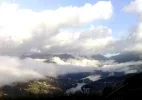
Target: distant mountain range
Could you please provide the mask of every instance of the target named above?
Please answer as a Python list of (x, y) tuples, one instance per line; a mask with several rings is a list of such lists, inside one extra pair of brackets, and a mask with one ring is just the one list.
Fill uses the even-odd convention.
[(77, 55), (65, 54), (38, 54), (26, 55), (22, 55), (21, 58), (31, 57), (32, 58), (37, 59), (35, 58), (42, 59), (48, 59), (54, 57), (58, 57), (63, 60), (73, 59), (86, 58), (93, 59), (101, 61), (114, 60), (116, 62), (121, 63), (133, 61), (137, 61), (142, 60), (142, 54), (134, 52), (124, 52), (126, 53), (121, 53), (118, 55), (112, 56), (109, 58), (108, 58), (104, 56), (99, 54), (97, 55), (86, 56), (80, 55), (82, 56)]
[[(112, 72), (114, 73), (108, 72), (103, 72), (99, 70), (96, 70), (92, 72), (83, 72), (71, 74), (61, 75), (56, 78), (53, 78), (51, 77), (44, 80), (35, 80), (25, 83), (16, 83), (9, 86), (5, 86), (0, 88), (0, 93), (7, 95), (12, 95), (10, 96), (17, 95), (24, 95), (28, 93), (32, 93), (32, 91), (36, 91), (40, 93), (50, 93), (65, 92), (69, 89), (70, 89), (77, 86), (78, 83), (82, 83), (86, 85), (83, 86), (87, 86), (92, 88), (93, 90), (98, 91), (102, 90), (106, 85), (117, 86), (118, 84), (118, 86), (122, 85), (123, 81), (130, 75), (125, 75), (125, 73), (123, 72)], [(50, 58), (57, 57), (65, 61), (69, 59), (89, 59), (103, 61), (113, 60), (118, 63), (123, 63), (133, 61), (138, 61), (142, 60), (141, 55), (141, 54), (133, 52), (129, 52), (125, 53), (121, 53), (118, 55), (113, 56), (109, 58), (99, 54), (100, 55), (83, 56), (67, 54), (40, 54), (24, 55), (20, 57), (23, 58), (29, 57), (35, 59), (46, 59), (45, 62), (48, 63), (55, 63), (50, 60)], [(92, 75), (100, 75), (100, 79), (96, 81), (95, 82), (88, 78), (88, 77)], [(135, 66), (135, 69), (139, 69), (138, 73), (139, 72), (142, 72), (141, 66)], [(134, 65), (130, 65), (129, 68), (133, 69), (134, 67)]]
[(92, 55), (91, 58), (101, 61), (105, 61), (110, 59), (102, 55), (98, 54), (99, 55)]
[(142, 60), (142, 58), (140, 53), (132, 52), (129, 52), (125, 53), (121, 53), (118, 55), (110, 57), (110, 59), (114, 60), (119, 63), (127, 62), (134, 61), (138, 61)]

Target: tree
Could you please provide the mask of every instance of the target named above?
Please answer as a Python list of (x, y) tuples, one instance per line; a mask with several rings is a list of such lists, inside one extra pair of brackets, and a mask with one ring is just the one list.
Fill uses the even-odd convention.
[(105, 97), (109, 95), (112, 91), (112, 87), (110, 86), (106, 86), (103, 90), (103, 96)]

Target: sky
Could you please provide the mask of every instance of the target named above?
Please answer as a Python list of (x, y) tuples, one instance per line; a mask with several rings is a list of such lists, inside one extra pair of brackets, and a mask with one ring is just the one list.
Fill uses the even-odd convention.
[[(91, 24), (98, 25), (99, 24), (104, 25), (106, 25), (112, 29), (114, 33), (114, 37), (118, 38), (120, 36), (119, 33), (123, 33), (126, 34), (129, 32), (125, 30), (128, 29), (132, 26), (131, 25), (136, 23), (136, 16), (128, 14), (126, 14), (126, 13), (122, 11), (122, 8), (130, 2), (132, 0), (119, 1), (121, 0), (113, 0), (111, 1), (113, 6), (114, 14), (112, 18), (109, 22), (107, 21), (103, 22), (105, 21), (99, 21)], [(80, 6), (78, 7), (82, 6), (87, 3), (94, 4), (98, 2), (99, 1), (101, 0), (73, 0), (69, 1), (65, 0), (29, 0), (31, 1), (27, 0), (14, 0), (10, 2), (15, 3), (21, 4), (20, 5), (20, 7), (23, 8), (27, 8), (31, 9), (35, 11), (41, 11), (47, 9), (56, 9), (63, 6)], [(122, 24), (122, 22), (128, 23), (126, 24)], [(107, 1), (109, 0), (105, 0), (103, 1)], [(127, 20), (124, 19), (128, 18), (127, 19)]]
[(74, 0), (70, 1), (64, 0), (1, 0), (0, 3), (0, 42), (0, 55), (20, 56), (24, 54), (41, 53), (45, 53), (56, 54), (60, 53), (79, 54), (84, 55), (101, 54), (105, 55), (110, 54), (115, 54), (123, 52), (132, 51), (141, 51), (142, 48), (140, 47), (141, 41), (141, 24), (140, 20), (141, 14), (141, 0), (127, 0), (123, 1), (117, 0), (106, 0), (102, 1), (98, 0)]
[(57, 57), (51, 59), (57, 64), (54, 64), (36, 61), (35, 59), (30, 58), (20, 59), (20, 57), (24, 55), (41, 54), (59, 54), (64, 53), (76, 55), (86, 55), (88, 56), (96, 54), (102, 54), (107, 56), (118, 55), (119, 53), (130, 52), (135, 52), (142, 53), (142, 0), (81, 0), (28, 0), (0, 0), (0, 86), (11, 83), (19, 81), (26, 81), (34, 79), (45, 78), (45, 76), (49, 76), (56, 77), (62, 74), (84, 72), (90, 72), (94, 70), (101, 70), (105, 72), (123, 72), (128, 73), (133, 72), (137, 72), (139, 68), (135, 69), (127, 67), (132, 64), (137, 65), (142, 64), (141, 60), (136, 62), (117, 63), (113, 61), (104, 62), (93, 59), (86, 58), (76, 59), (70, 59), (65, 61)]

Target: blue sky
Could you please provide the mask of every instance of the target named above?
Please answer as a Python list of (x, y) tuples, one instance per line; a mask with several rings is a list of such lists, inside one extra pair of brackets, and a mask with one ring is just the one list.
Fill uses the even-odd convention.
[[(127, 35), (129, 31), (128, 31), (131, 27), (137, 23), (136, 16), (127, 13), (122, 10), (125, 5), (129, 4), (132, 0), (111, 0), (112, 4), (114, 8), (114, 14), (112, 18), (110, 19), (112, 20), (106, 21), (98, 21), (91, 24), (98, 25), (103, 25), (108, 27), (112, 29), (113, 32), (113, 36), (118, 39), (121, 34), (126, 35)], [(22, 8), (26, 8), (31, 9), (35, 11), (41, 11), (47, 9), (56, 9), (62, 6), (71, 6), (69, 5), (76, 6), (82, 6), (87, 3), (94, 4), (99, 1), (101, 0), (11, 0), (8, 1), (11, 2), (15, 3), (20, 4), (21, 9)], [(109, 0), (104, 0), (107, 1)]]

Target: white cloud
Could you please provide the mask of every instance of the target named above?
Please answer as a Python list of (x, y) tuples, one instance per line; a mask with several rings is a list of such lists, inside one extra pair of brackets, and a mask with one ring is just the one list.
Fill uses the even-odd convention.
[(97, 60), (95, 60), (91, 59), (93, 60), (84, 58), (76, 59), (68, 59), (65, 61), (61, 59), (58, 57), (54, 57), (50, 59), (52, 60), (51, 61), (55, 62), (56, 64), (63, 65), (70, 65), (84, 67), (88, 67), (86, 68), (91, 67), (95, 67), (93, 68), (98, 67), (101, 65), (101, 64), (102, 63)]
[(111, 42), (115, 41), (113, 37), (112, 36), (112, 30), (109, 28), (102, 26), (98, 26), (91, 29), (87, 29), (81, 32), (75, 32), (63, 31), (59, 32), (56, 36), (54, 36), (48, 40), (49, 44), (44, 47), (47, 49), (47, 52), (54, 53), (54, 52), (59, 53), (66, 53), (83, 54), (85, 55), (95, 53), (99, 53), (105, 51), (102, 49), (105, 49)]
[(94, 51), (97, 50), (98, 50), (98, 51), (103, 49), (103, 48), (107, 47), (108, 44), (113, 41), (113, 38), (111, 37), (105, 37), (107, 38), (93, 39), (86, 39), (84, 42), (83, 44), (82, 42), (82, 46), (87, 49), (90, 50)]
[(124, 49), (127, 51), (134, 51), (138, 52), (142, 50), (142, 48), (139, 46), (142, 45), (142, 1), (140, 0), (134, 0), (132, 1), (127, 5), (125, 6), (123, 10), (126, 12), (133, 13), (137, 15), (138, 16), (138, 20), (137, 25), (136, 25), (133, 27), (132, 28), (130, 31), (130, 32), (126, 40), (125, 40), (128, 45), (127, 48)]
[(103, 38), (107, 37), (112, 36), (112, 30), (110, 28), (103, 26), (99, 26), (95, 27), (94, 25), (91, 25), (90, 29), (88, 30), (83, 31), (80, 35), (81, 40), (82, 39), (87, 38), (91, 38), (95, 39), (99, 38)]
[(128, 5), (124, 7), (124, 11), (129, 12), (135, 13), (139, 13), (142, 12), (142, 1), (140, 0), (132, 0)]
[(112, 54), (108, 54), (104, 55), (104, 56), (109, 58), (113, 56), (119, 55), (121, 53), (116, 53)]
[[(49, 10), (47, 9), (43, 11), (36, 12), (31, 9), (21, 9), (18, 4), (12, 4), (2, 3), (0, 6), (0, 44), (0, 55), (19, 55), (33, 53), (65, 53), (82, 54), (86, 55), (90, 54), (99, 53), (103, 54), (108, 53), (116, 53), (125, 51), (138, 50), (140, 51), (140, 44), (142, 44), (141, 25), (141, 19), (133, 31), (131, 31), (129, 35), (122, 39), (116, 39), (113, 37), (113, 33), (111, 29), (105, 26), (93, 26), (93, 25), (89, 28), (83, 29), (83, 31), (79, 31), (85, 25), (89, 25), (96, 21), (101, 20), (107, 20), (111, 18), (113, 13), (113, 9), (111, 1), (100, 1), (95, 4), (88, 4), (88, 3), (81, 7), (72, 6), (62, 7), (58, 8), (54, 10)], [(135, 0), (131, 2), (131, 3), (124, 7), (124, 11), (137, 13), (140, 20), (142, 17), (141, 4), (141, 0)], [(75, 29), (77, 31), (71, 31)]]
[[(84, 48), (86, 47), (81, 47), (83, 41), (79, 39), (80, 32), (77, 33), (75, 32), (64, 31), (64, 28), (71, 28), (72, 31), (75, 28), (82, 28), (82, 26), (86, 25), (98, 20), (106, 20), (110, 19), (113, 13), (113, 8), (111, 2), (112, 1), (100, 1), (93, 5), (88, 3), (81, 7), (72, 6), (62, 7), (59, 8), (54, 10), (49, 10), (47, 9), (43, 11), (37, 12), (36, 12), (31, 9), (21, 9), (18, 4), (10, 4), (4, 3), (0, 4), (0, 33), (1, 44), (0, 48), (1, 54), (8, 55), (20, 55), (24, 53), (35, 52), (48, 52), (53, 51), (53, 53), (58, 52), (69, 52), (70, 49), (74, 52), (78, 51), (79, 52), (78, 48)], [(98, 34), (102, 34), (103, 33), (96, 28), (98, 31), (97, 35)], [(107, 32), (107, 28), (103, 28), (104, 32), (106, 30)], [(77, 41), (80, 44), (76, 45)], [(73, 45), (73, 48), (69, 47)]]
[(138, 62), (133, 62), (119, 63), (113, 63), (108, 65), (104, 65), (98, 69), (104, 72), (123, 72), (127, 74), (127, 73), (138, 72), (140, 68), (141, 70), (141, 67), (136, 68), (138, 67), (137, 66), (142, 64), (142, 62), (140, 61), (136, 61)]
[(30, 58), (22, 59), (16, 58), (18, 57), (1, 56), (0, 57), (0, 86), (7, 85), (5, 84), (10, 84), (16, 82), (24, 82), (35, 79), (43, 79), (46, 77), (44, 76), (57, 77), (59, 75), (67, 74), (70, 73), (87, 72), (91, 72), (93, 71), (93, 67), (83, 67), (72, 65), (71, 64), (65, 65), (51, 64), (37, 61)]
[(68, 89), (66, 92), (67, 94), (71, 94), (77, 92), (77, 91), (81, 91), (81, 87), (86, 84), (84, 83), (77, 83), (77, 86), (74, 88)]
[(21, 65), (21, 61), (19, 59), (15, 58), (11, 58), (7, 56), (0, 56), (0, 62), (1, 60), (0, 65), (0, 86), (1, 86), (15, 82), (25, 82), (29, 80), (35, 79), (44, 78), (44, 76), (31, 69), (24, 68), (26, 67), (22, 64)]
[[(65, 26), (69, 27), (76, 26), (86, 23), (88, 23), (91, 21), (100, 20), (98, 19), (106, 20), (110, 18), (112, 14), (112, 6), (110, 1), (108, 2), (99, 2), (93, 5), (89, 4), (86, 4), (82, 7), (75, 7), (71, 6), (67, 7), (61, 7), (55, 10), (46, 10), (39, 12), (35, 12), (30, 9), (20, 9), (17, 4), (8, 4), (4, 3), (0, 5), (0, 15), (1, 13), (0, 20), (0, 26), (4, 28), (0, 31), (4, 34), (6, 34), (10, 36), (14, 36), (12, 37), (16, 39), (23, 38), (30, 38), (34, 29), (39, 32), (43, 31), (43, 29), (40, 25), (44, 25), (47, 30), (51, 28), (63, 27)], [(97, 11), (99, 8), (99, 10), (103, 9), (103, 11)]]
[[(120, 63), (120, 64), (113, 62), (106, 63), (95, 61), (97, 60), (82, 59), (78, 60), (74, 59), (70, 59), (66, 61), (64, 61), (58, 58), (54, 59), (54, 60), (56, 63), (57, 64), (50, 63), (46, 63), (29, 58), (24, 59), (20, 59), (16, 57), (2, 56), (0, 56), (0, 86), (17, 82), (24, 82), (35, 79), (43, 79), (46, 77), (44, 76), (56, 77), (60, 75), (62, 75), (70, 73), (89, 72), (93, 72), (95, 70), (99, 70), (105, 72), (122, 72), (129, 73), (136, 72), (140, 70), (140, 67), (137, 66), (142, 64), (142, 62), (141, 61), (135, 62)], [(96, 76), (92, 76), (86, 77), (93, 80), (96, 80), (100, 78), (100, 76), (98, 75)], [(136, 67), (130, 67), (130, 65), (134, 65)], [(101, 63), (102, 67), (98, 67)]]
[(96, 81), (100, 79), (102, 77), (99, 75), (92, 75), (88, 76), (82, 79), (88, 79), (92, 81)]

